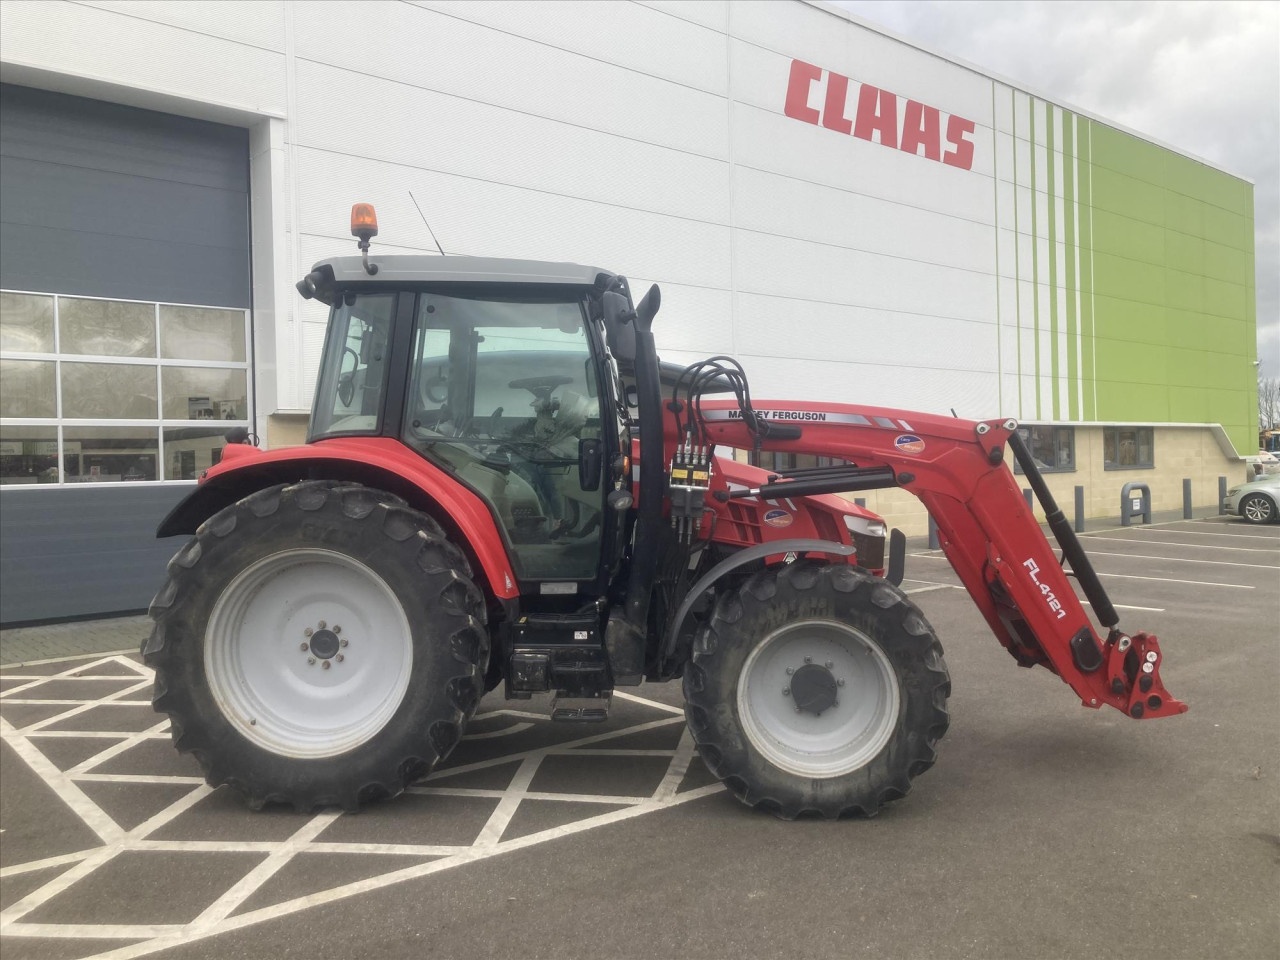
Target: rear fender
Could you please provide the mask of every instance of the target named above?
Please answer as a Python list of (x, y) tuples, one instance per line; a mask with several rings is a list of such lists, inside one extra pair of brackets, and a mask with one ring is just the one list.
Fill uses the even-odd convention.
[(467, 556), (493, 596), (506, 600), (518, 596), (517, 581), (498, 528), (486, 503), (454, 477), (397, 442), (386, 438), (346, 438), (264, 452), (246, 445), (230, 444), (224, 449), (222, 462), (202, 475), (199, 486), (170, 512), (157, 528), (157, 538), (194, 533), (199, 525), (215, 513), (256, 491), (273, 485), (316, 479), (355, 482), (403, 497), (411, 507), (433, 517)]

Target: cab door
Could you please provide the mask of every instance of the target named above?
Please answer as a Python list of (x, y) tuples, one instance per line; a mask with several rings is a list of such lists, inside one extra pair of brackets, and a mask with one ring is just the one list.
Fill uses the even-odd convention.
[(418, 295), (411, 376), (405, 419), (405, 440), (424, 455), (454, 471), (457, 477), (487, 501), (503, 532), (523, 592), (576, 594), (584, 581), (597, 581), (601, 574), (601, 546), (605, 512), (602, 456), (590, 451), (603, 448), (606, 413), (599, 387), (598, 367), (581, 300), (534, 299), (513, 300), (426, 291)]

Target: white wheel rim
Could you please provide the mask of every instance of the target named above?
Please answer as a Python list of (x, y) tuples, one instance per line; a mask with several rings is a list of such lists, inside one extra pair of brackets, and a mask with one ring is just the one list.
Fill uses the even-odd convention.
[(413, 657), (411, 629), (398, 599), (385, 581), (366, 565), (345, 555), (322, 549), (295, 549), (264, 557), (240, 573), (224, 590), (213, 608), (204, 637), (204, 666), (209, 687), (224, 716), (244, 737), (272, 753), (296, 759), (320, 759), (345, 753), (374, 737), (397, 711), (408, 687)]
[[(810, 621), (783, 627), (766, 637), (749, 655), (740, 673), (736, 700), (738, 713), (749, 743), (771, 763), (789, 773), (816, 779), (837, 777), (859, 769), (876, 757), (888, 742), (898, 722), (900, 695), (896, 673), (881, 648), (862, 632), (846, 624), (830, 621)], [(799, 710), (789, 688), (794, 672), (809, 663), (824, 666), (837, 681), (837, 703), (818, 714)]]
[(1245, 513), (1248, 518), (1256, 522), (1262, 522), (1269, 519), (1271, 511), (1269, 502), (1257, 497), (1249, 498), (1245, 503)]

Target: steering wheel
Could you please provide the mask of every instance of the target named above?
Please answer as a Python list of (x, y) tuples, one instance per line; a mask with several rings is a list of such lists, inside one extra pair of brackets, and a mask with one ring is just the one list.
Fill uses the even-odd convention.
[(573, 382), (573, 378), (561, 375), (545, 375), (541, 376), (512, 380), (508, 384), (509, 388), (529, 390), (534, 396), (535, 405), (549, 401), (551, 393), (558, 387)]

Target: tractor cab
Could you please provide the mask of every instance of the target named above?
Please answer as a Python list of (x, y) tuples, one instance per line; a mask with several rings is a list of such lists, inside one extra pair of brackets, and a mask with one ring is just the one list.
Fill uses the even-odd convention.
[(582, 265), (423, 255), (379, 257), (372, 275), (361, 257), (337, 258), (319, 263), (298, 288), (332, 307), (307, 442), (370, 436), (394, 438), (482, 498), (493, 515), (524, 595), (574, 598), (600, 595), (622, 555), (622, 512), (609, 509), (607, 498), (623, 481), (614, 464), (630, 443), (617, 366), (605, 345), (601, 292), (607, 287), (625, 289), (624, 279)]

